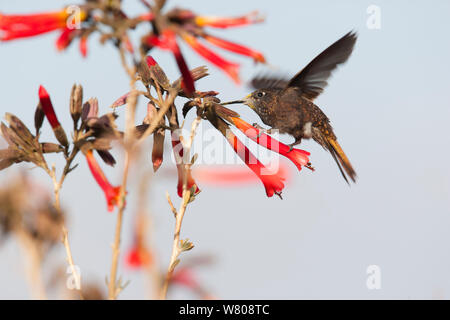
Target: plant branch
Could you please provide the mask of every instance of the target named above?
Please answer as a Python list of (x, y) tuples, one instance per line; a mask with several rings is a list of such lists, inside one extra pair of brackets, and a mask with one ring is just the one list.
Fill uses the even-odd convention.
[(113, 253), (111, 266), (110, 277), (108, 287), (108, 298), (111, 300), (115, 300), (120, 292), (123, 288), (119, 282), (118, 284), (116, 280), (117, 274), (118, 262), (120, 254), (121, 231), (122, 227), (123, 215), (125, 207), (125, 201), (126, 193), (125, 189), (127, 184), (130, 160), (130, 156), (129, 151), (126, 151), (125, 156), (123, 178), (121, 188), (121, 199), (117, 216), (113, 249)]
[[(175, 216), (176, 221), (175, 226), (171, 257), (164, 282), (161, 290), (160, 299), (166, 299), (169, 285), (173, 272), (179, 261), (178, 257), (183, 251), (187, 251), (180, 244), (180, 236), (182, 223), (187, 206), (191, 200), (191, 192), (193, 191), (187, 189), (187, 175), (191, 165), (190, 161), (185, 163), (185, 167), (183, 181), (183, 188), (182, 203), (177, 213), (167, 192), (166, 196), (170, 207)], [(201, 121), (201, 117), (197, 117), (192, 124), (190, 138), (184, 148), (183, 155), (189, 156), (197, 128)]]
[(33, 299), (45, 300), (47, 298), (41, 272), (42, 259), (40, 251), (37, 245), (30, 236), (30, 235), (21, 228), (15, 231), (19, 241), (19, 242), (29, 260), (26, 264), (28, 281), (29, 281), (32, 293)]
[(134, 70), (129, 73), (131, 80), (131, 91), (129, 99), (127, 99), (126, 118), (124, 144), (125, 151), (123, 175), (121, 187), (121, 194), (116, 224), (113, 247), (113, 251), (109, 282), (108, 285), (108, 298), (111, 300), (115, 300), (124, 287), (121, 282), (117, 282), (117, 272), (120, 253), (121, 232), (122, 228), (123, 215), (125, 207), (126, 189), (130, 165), (134, 151), (135, 133), (135, 124), (134, 126), (135, 113), (137, 102), (137, 98), (139, 94), (135, 87), (135, 76), (136, 72)]
[[(60, 202), (60, 191), (67, 175), (71, 171), (70, 167), (72, 163), (79, 151), (79, 149), (75, 146), (72, 150), (70, 154), (66, 159), (66, 164), (60, 178), (58, 182), (56, 175), (56, 169), (53, 164), (51, 171), (48, 167), (47, 163), (44, 161), (44, 169), (49, 175), (52, 180), (54, 187), (54, 206), (58, 213), (58, 214), (62, 216), (62, 212)], [(62, 242), (65, 248), (66, 254), (66, 259), (68, 263), (71, 270), (72, 275), (75, 279), (76, 289), (81, 299), (83, 299), (83, 295), (81, 289), (81, 282), (80, 275), (76, 270), (70, 246), (68, 238), (68, 231), (66, 227), (64, 222), (62, 222), (61, 230), (62, 234)]]

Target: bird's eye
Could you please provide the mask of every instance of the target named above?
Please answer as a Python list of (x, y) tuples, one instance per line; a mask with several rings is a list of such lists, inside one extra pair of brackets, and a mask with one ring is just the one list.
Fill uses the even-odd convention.
[(266, 94), (263, 92), (259, 92), (256, 94), (257, 98), (261, 98)]

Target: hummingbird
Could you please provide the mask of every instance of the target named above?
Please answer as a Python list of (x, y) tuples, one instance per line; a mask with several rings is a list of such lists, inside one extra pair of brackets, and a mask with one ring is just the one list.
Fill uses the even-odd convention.
[[(337, 140), (329, 119), (321, 109), (314, 103), (314, 99), (322, 93), (327, 84), (328, 79), (337, 66), (346, 62), (353, 50), (358, 35), (351, 30), (313, 59), (309, 64), (290, 79), (274, 76), (266, 76), (256, 77), (251, 80), (250, 84), (255, 90), (243, 99), (221, 103), (225, 104), (232, 104), (241, 103), (246, 105), (256, 112), (264, 124), (272, 128), (265, 131), (270, 133), (272, 129), (277, 129), (281, 133), (290, 134), (295, 140), (290, 146), (291, 150), (296, 145), (301, 143), (302, 139), (312, 139), (319, 144), (332, 155), (345, 181), (349, 184), (348, 177), (355, 183), (356, 173)], [(254, 123), (254, 127), (262, 128)]]

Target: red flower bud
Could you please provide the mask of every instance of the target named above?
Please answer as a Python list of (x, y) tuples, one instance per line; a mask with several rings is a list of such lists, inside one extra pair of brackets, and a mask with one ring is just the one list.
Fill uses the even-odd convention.
[(52, 104), (48, 93), (45, 88), (41, 85), (39, 88), (39, 97), (41, 106), (43, 111), (51, 126), (58, 141), (64, 146), (68, 147), (68, 142), (67, 137), (57, 118)]

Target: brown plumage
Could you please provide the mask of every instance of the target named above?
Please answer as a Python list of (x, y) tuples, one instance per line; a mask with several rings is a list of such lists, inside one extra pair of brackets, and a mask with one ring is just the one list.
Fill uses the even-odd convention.
[(329, 151), (336, 162), (344, 178), (348, 182), (347, 175), (355, 183), (356, 173), (347, 157), (339, 144), (331, 126), (328, 118), (313, 101), (324, 89), (327, 84), (327, 80), (338, 65), (347, 61), (353, 49), (357, 36), (354, 32), (349, 32), (321, 53), (290, 80), (277, 77), (258, 77), (251, 81), (252, 86), (257, 90), (252, 93), (242, 100), (234, 101), (225, 104), (238, 103), (244, 103), (254, 110), (265, 124), (284, 133), (292, 135), (295, 139), (291, 146), (299, 144), (303, 138), (312, 138), (324, 148)]

